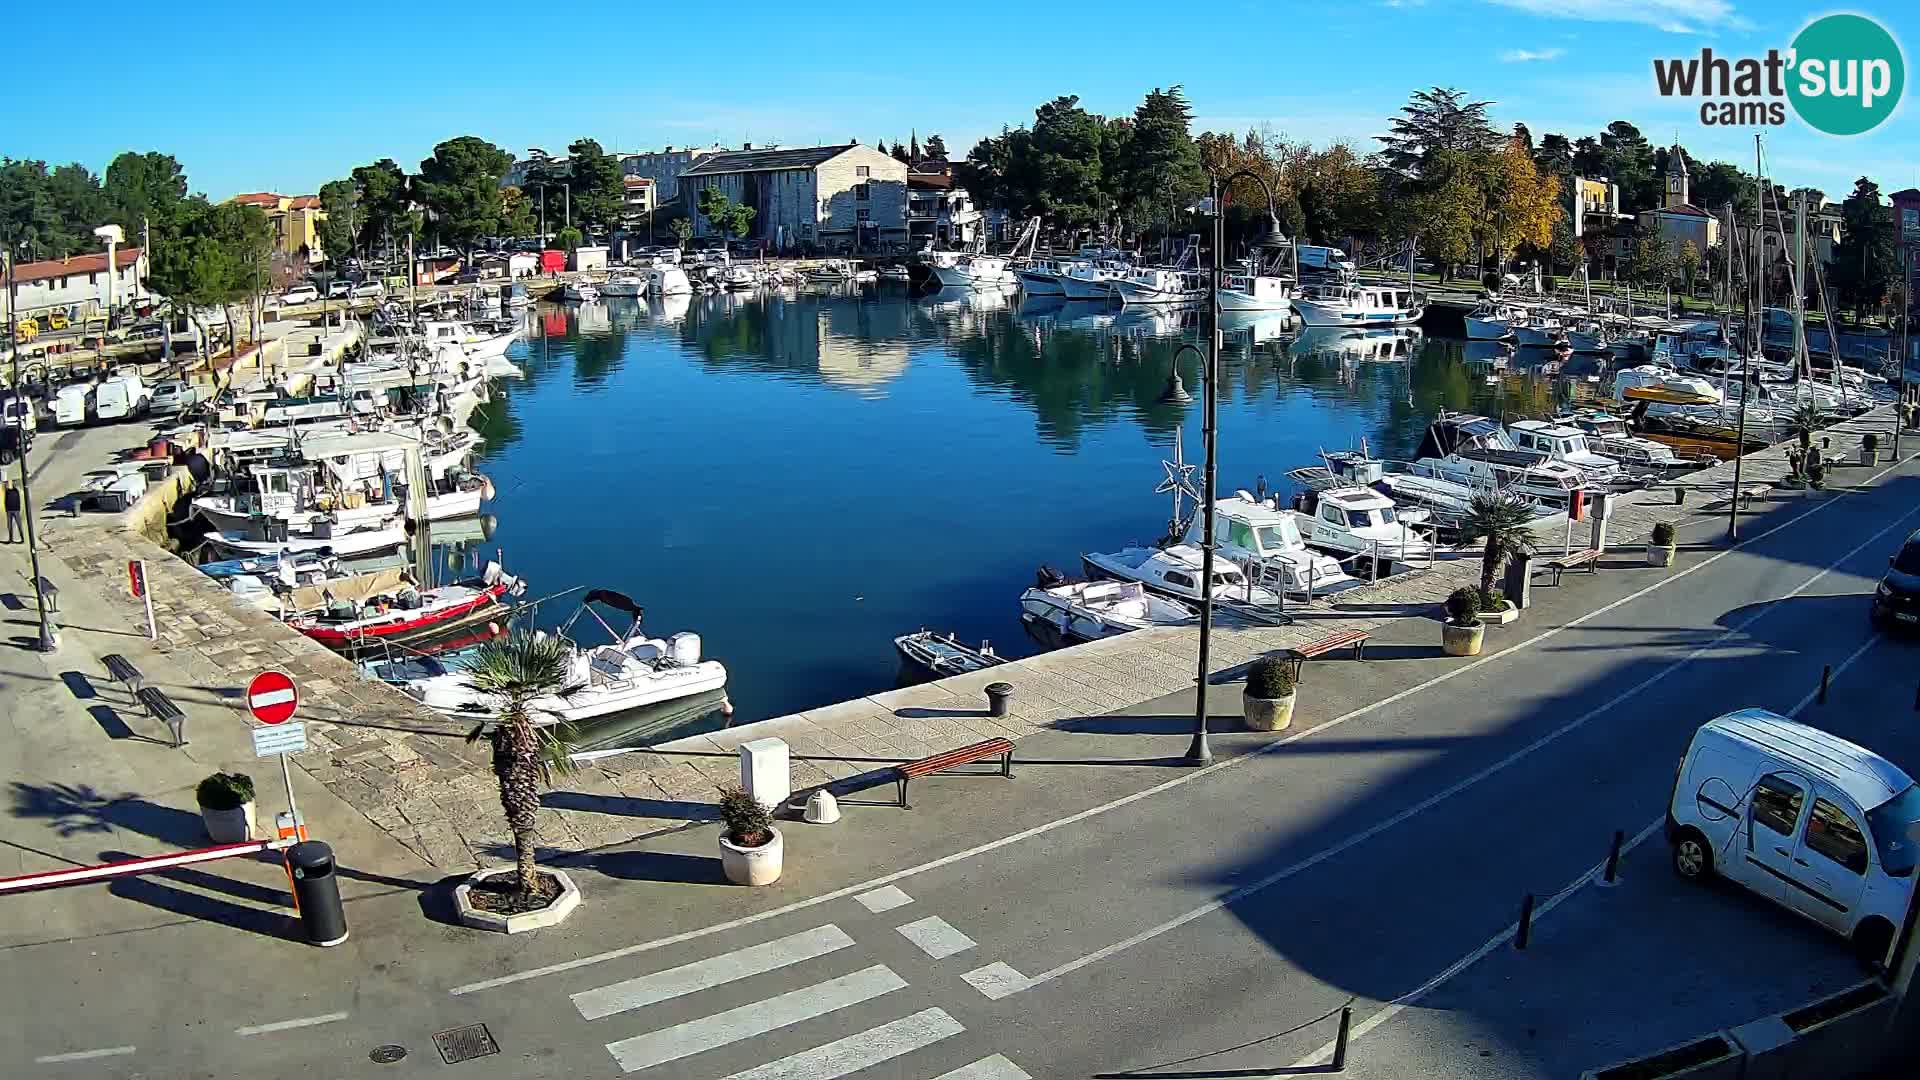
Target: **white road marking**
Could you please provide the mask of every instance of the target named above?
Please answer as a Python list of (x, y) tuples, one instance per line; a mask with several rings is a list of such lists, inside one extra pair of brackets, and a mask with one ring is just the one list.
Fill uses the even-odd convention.
[(252, 1026), (235, 1028), (236, 1036), (246, 1037), (326, 1024), (347, 1019), (350, 1014), (345, 1011), (327, 1014), (281, 1021)]
[(934, 959), (943, 959), (974, 948), (976, 943), (969, 937), (936, 915), (896, 927), (897, 931)]
[(991, 1000), (998, 1000), (1025, 989), (1031, 984), (1031, 980), (1004, 962), (996, 962), (963, 974), (961, 978)]
[(914, 1051), (964, 1031), (963, 1025), (942, 1009), (930, 1008), (906, 1017), (730, 1076), (725, 1080), (833, 1080)]
[(41, 1056), (35, 1059), (36, 1064), (55, 1064), (90, 1060), (108, 1057), (131, 1055), (137, 1050), (133, 1045)]
[(1527, 758), (1531, 754), (1598, 718), (1611, 714), (1618, 706), (1731, 639), (1778, 608), (1778, 602), (1799, 596), (1833, 569), (1880, 539), (1920, 510), (1918, 506), (1827, 565), (1785, 595), (1763, 604), (1757, 611), (1735, 623), (1706, 644), (1697, 647), (1607, 701), (1449, 787), (1314, 854), (1146, 930), (1028, 978), (1023, 989), (1046, 983), (1153, 939), (1246, 898), (1358, 846), (1427, 811)]
[[(1509, 927), (1415, 989), (1387, 1003), (1380, 1009), (1353, 1026), (1349, 1033), (1349, 1045), (1398, 1016), (1402, 1012), (1458, 974), (1470, 968), (1513, 938), (1516, 928)], [(1605, 870), (1604, 860), (1535, 909), (1534, 918), (1536, 922), (1587, 884), (1599, 881)], [(1335, 1041), (1330, 1041), (1312, 1054), (1295, 1063), (1288, 1072), (1251, 1080), (1278, 1080), (1282, 1077), (1298, 1075), (1301, 1070), (1323, 1065), (1331, 1061), (1335, 1047)], [(1880, 635), (1873, 634), (1835, 667), (1829, 681), (1836, 680), (1880, 640)], [(1622, 845), (1622, 858), (1662, 829), (1665, 819), (1664, 809), (1662, 814)], [(1819, 696), (1817, 687), (1805, 695), (1786, 715), (1795, 718)]]
[[(1114, 811), (1283, 749), (1299, 741), (1357, 720), (1449, 681), (1525, 651), (1687, 577), (1833, 506), (1858, 493), (1849, 489), (1837, 493), (1793, 517), (1659, 579), (1623, 597), (1498, 651), (1449, 669), (1432, 678), (1387, 697), (1203, 769), (1195, 769), (1145, 789), (1027, 829), (932, 860), (788, 904), (705, 927), (450, 988), (450, 995), (460, 996), (561, 973), (748, 926), (850, 896), (866, 893), (890, 884), (965, 861)], [(1860, 482), (1871, 484), (1908, 463), (1899, 461)]]
[(854, 945), (853, 939), (835, 925), (828, 925), (641, 977), (631, 979), (572, 995), (573, 1002), (584, 1019), (594, 1020), (782, 968)]
[(608, 1049), (624, 1072), (632, 1072), (741, 1041), (872, 999), (909, 985), (888, 967), (876, 965), (830, 980), (647, 1034), (606, 1044)]
[(912, 898), (896, 886), (888, 886), (855, 896), (855, 900), (872, 913), (882, 913), (912, 903)]
[(1030, 1075), (1004, 1056), (996, 1054), (940, 1075), (933, 1080), (1033, 1080)]

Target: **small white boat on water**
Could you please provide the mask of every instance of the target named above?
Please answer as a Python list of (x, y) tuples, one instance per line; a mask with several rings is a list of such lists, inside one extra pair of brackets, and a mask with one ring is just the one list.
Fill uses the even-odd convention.
[(903, 265), (892, 265), (880, 269), (877, 273), (878, 280), (897, 284), (909, 283), (912, 277), (907, 267)]
[(723, 289), (735, 291), (750, 290), (759, 287), (760, 281), (754, 269), (748, 266), (736, 264), (725, 271), (720, 283)]
[(651, 295), (665, 297), (691, 295), (694, 291), (692, 283), (686, 272), (676, 265), (667, 264), (653, 266), (647, 270), (646, 290)]
[(1502, 340), (1513, 336), (1513, 322), (1526, 318), (1525, 308), (1492, 299), (1483, 301), (1464, 317), (1467, 339), (1472, 340)]
[(1130, 306), (1164, 306), (1198, 302), (1207, 297), (1207, 275), (1203, 272), (1186, 269), (1154, 267), (1137, 269), (1113, 281), (1113, 288), (1122, 302)]
[(1543, 453), (1519, 448), (1500, 425), (1488, 417), (1442, 411), (1430, 425), (1416, 453), (1416, 471), (1467, 486), (1479, 492), (1503, 491), (1557, 509), (1566, 509), (1573, 492), (1585, 486), (1581, 471), (1563, 462), (1552, 461)]
[(1057, 281), (1066, 299), (1101, 301), (1114, 299), (1118, 294), (1114, 283), (1132, 272), (1132, 265), (1122, 258), (1102, 258), (1077, 261), (1065, 267)]
[(928, 266), (942, 288), (972, 289), (1005, 288), (1016, 284), (1017, 280), (1008, 260), (1002, 257), (983, 254), (934, 253), (929, 259)]
[(584, 280), (580, 280), (564, 284), (559, 291), (558, 296), (560, 300), (570, 302), (591, 302), (598, 301), (601, 297), (601, 292), (593, 283)]
[[(1201, 599), (1203, 554), (1200, 548), (1184, 543), (1164, 548), (1130, 547), (1114, 553), (1082, 553), (1083, 565), (1090, 576), (1137, 582), (1151, 590), (1183, 600), (1197, 601)], [(1217, 600), (1235, 601), (1256, 606), (1279, 606), (1281, 596), (1271, 589), (1252, 584), (1237, 563), (1216, 554), (1213, 563), (1213, 597)]]
[(1403, 286), (1382, 286), (1335, 283), (1309, 286), (1293, 300), (1293, 306), (1308, 327), (1331, 326), (1369, 328), (1413, 325), (1418, 322), (1425, 310), (1425, 305), (1412, 290)]
[(1293, 279), (1275, 275), (1239, 273), (1226, 275), (1222, 288), (1217, 295), (1221, 312), (1258, 312), (1291, 311)]
[(629, 271), (621, 271), (613, 274), (599, 289), (602, 296), (609, 297), (636, 298), (645, 295), (647, 288), (647, 279), (638, 273)]
[(1619, 486), (1643, 486), (1634, 483), (1632, 475), (1614, 458), (1595, 452), (1589, 445), (1585, 434), (1576, 428), (1542, 420), (1521, 420), (1508, 425), (1509, 436), (1519, 449), (1540, 452), (1550, 460), (1569, 465), (1580, 472), (1584, 484), (1598, 487)]
[(984, 669), (1004, 663), (1005, 659), (995, 653), (990, 642), (983, 641), (978, 648), (961, 643), (954, 634), (924, 629), (894, 638), (896, 652), (904, 668), (917, 678), (938, 679)]
[(329, 523), (322, 522), (309, 533), (300, 534), (272, 529), (248, 529), (245, 534), (220, 530), (209, 532), (204, 539), (215, 551), (238, 557), (288, 553), (328, 552), (343, 559), (393, 550), (407, 543), (407, 534), (396, 518), (369, 528), (337, 530)]
[(1014, 268), (1015, 275), (1023, 292), (1029, 297), (1048, 296), (1065, 296), (1061, 282), (1066, 264), (1061, 260), (1048, 256), (1040, 256), (1023, 261)]
[(1553, 423), (1574, 428), (1584, 433), (1587, 443), (1603, 454), (1631, 468), (1666, 471), (1687, 467), (1699, 463), (1676, 455), (1672, 448), (1662, 443), (1634, 435), (1625, 419), (1605, 413), (1589, 412), (1556, 417)]
[[(1433, 560), (1433, 544), (1416, 530), (1412, 511), (1404, 516), (1391, 499), (1372, 488), (1358, 486), (1304, 491), (1297, 497), (1296, 506), (1312, 525), (1305, 532), (1308, 545), (1344, 558), (1359, 556), (1387, 563), (1424, 564)], [(1423, 513), (1418, 523), (1425, 524)]]
[(1141, 582), (1069, 579), (1051, 567), (1041, 567), (1034, 586), (1026, 590), (1020, 599), (1022, 620), (1036, 638), (1051, 646), (1082, 643), (1153, 626), (1184, 625), (1196, 619), (1195, 611), (1183, 603), (1149, 591)]
[(1565, 341), (1565, 331), (1560, 319), (1544, 314), (1534, 313), (1511, 323), (1516, 344), (1522, 347), (1549, 347), (1561, 344)]

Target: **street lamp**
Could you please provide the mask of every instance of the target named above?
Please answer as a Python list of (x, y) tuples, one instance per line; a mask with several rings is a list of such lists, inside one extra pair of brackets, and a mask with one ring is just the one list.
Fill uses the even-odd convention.
[(1178, 364), (1181, 355), (1188, 351), (1192, 351), (1204, 361), (1204, 356), (1198, 348), (1190, 343), (1183, 342), (1174, 354), (1170, 366), (1167, 385), (1157, 400), (1162, 404), (1191, 404), (1192, 397), (1185, 387), (1180, 375)]
[[(58, 645), (51, 626), (38, 556), (39, 544), (36, 535), (34, 505), (30, 488), (30, 476), (23, 439), (22, 450), (18, 458), (20, 496), (23, 509), (35, 597), (37, 602), (39, 636), (38, 647), (41, 652), (52, 653)], [(17, 294), (14, 269), (15, 257), (9, 244), (9, 250), (0, 253), (6, 263), (7, 317), (7, 342), (11, 355), (12, 366), (10, 388), (17, 397), (23, 410), (29, 407), (21, 381), (20, 358), (20, 344), (17, 331)], [(25, 424), (26, 418), (23, 414), (20, 423)]]

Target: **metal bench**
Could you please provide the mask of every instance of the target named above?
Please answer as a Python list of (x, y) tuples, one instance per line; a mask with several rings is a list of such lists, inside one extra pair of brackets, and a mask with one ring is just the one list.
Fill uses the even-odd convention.
[(995, 757), (1001, 757), (1001, 776), (1010, 778), (1013, 743), (1005, 738), (992, 738), (971, 745), (896, 766), (894, 771), (898, 789), (898, 805), (902, 808), (910, 808), (907, 799), (907, 786), (911, 778), (933, 774), (953, 767)]
[(1349, 646), (1353, 648), (1355, 661), (1364, 661), (1364, 648), (1371, 635), (1367, 631), (1349, 630), (1310, 643), (1286, 649), (1286, 657), (1293, 665), (1293, 676), (1296, 682), (1300, 680), (1303, 664), (1306, 659), (1318, 657), (1335, 650)]
[(1552, 575), (1552, 585), (1557, 587), (1560, 583), (1562, 574), (1568, 570), (1584, 566), (1589, 573), (1597, 571), (1597, 560), (1602, 552), (1597, 549), (1588, 549), (1583, 551), (1573, 552), (1557, 557), (1546, 562), (1545, 567)]
[(144, 686), (144, 675), (139, 669), (123, 656), (119, 654), (109, 654), (101, 658), (110, 678), (119, 683), (131, 693), (137, 694)]
[(176, 748), (185, 745), (184, 733), (185, 713), (158, 687), (144, 687), (136, 692), (135, 696), (151, 717), (164, 723), (172, 734), (172, 746)]

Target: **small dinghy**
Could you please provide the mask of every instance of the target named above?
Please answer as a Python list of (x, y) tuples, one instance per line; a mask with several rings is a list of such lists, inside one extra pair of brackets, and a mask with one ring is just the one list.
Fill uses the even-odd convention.
[(291, 590), (284, 600), (286, 608), (300, 613), (286, 619), (289, 626), (331, 648), (344, 649), (372, 640), (402, 641), (435, 634), (525, 591), (525, 582), (504, 573), (498, 563), (489, 563), (480, 579), (420, 590), (403, 570), (393, 569)]
[(952, 634), (943, 635), (933, 631), (923, 629), (914, 633), (902, 635), (894, 639), (895, 647), (904, 666), (919, 677), (936, 679), (975, 671), (1005, 663), (1005, 659), (995, 654), (990, 643), (984, 642), (976, 649), (963, 644)]

